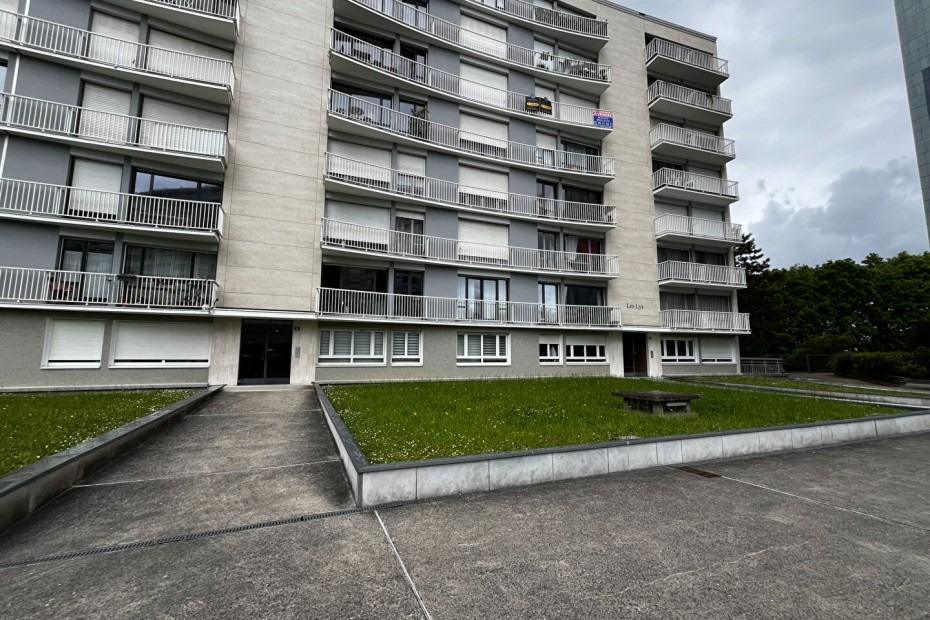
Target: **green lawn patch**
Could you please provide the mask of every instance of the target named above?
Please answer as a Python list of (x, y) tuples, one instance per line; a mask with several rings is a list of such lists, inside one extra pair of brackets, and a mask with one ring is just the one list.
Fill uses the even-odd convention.
[[(808, 397), (736, 390), (713, 386), (699, 387), (666, 381), (607, 378), (558, 378), (327, 386), (326, 393), (372, 464), (610, 441), (630, 436), (651, 437), (843, 419), (899, 412), (892, 407), (817, 399)], [(614, 390), (642, 390), (647, 389), (701, 393), (704, 399), (692, 402), (696, 418), (658, 418), (626, 410), (621, 399), (610, 395)]]
[(923, 398), (930, 398), (930, 391), (922, 392), (910, 392), (891, 389), (872, 388), (856, 386), (849, 386), (830, 384), (780, 377), (762, 377), (739, 375), (739, 376), (692, 377), (687, 380), (705, 383), (728, 383), (757, 386), (781, 387), (817, 391), (826, 391), (859, 394), (870, 394), (890, 396), (899, 396)]
[(0, 476), (104, 433), (194, 394), (192, 390), (145, 390), (143, 391), (20, 393), (0, 394)]

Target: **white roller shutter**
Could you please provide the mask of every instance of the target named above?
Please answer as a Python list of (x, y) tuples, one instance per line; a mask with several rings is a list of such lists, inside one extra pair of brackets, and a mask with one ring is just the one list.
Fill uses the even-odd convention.
[(0, 0), (0, 10), (15, 13), (19, 12), (19, 0)]
[(146, 97), (143, 101), (142, 112), (143, 121), (140, 125), (140, 144), (171, 150), (191, 153), (216, 154), (222, 150), (220, 143), (224, 140), (218, 132), (227, 130), (227, 116), (166, 101)]
[(700, 340), (700, 353), (702, 362), (732, 362), (735, 360), (734, 353), (734, 338), (708, 337), (702, 337)]
[(87, 83), (84, 87), (80, 126), (80, 136), (113, 142), (124, 143), (129, 139), (129, 119), (128, 115), (132, 95), (128, 92)]
[(535, 53), (534, 66), (550, 71), (554, 70), (554, 48), (553, 44), (548, 43), (538, 40), (534, 40), (534, 48)]
[(507, 33), (506, 29), (463, 14), (461, 18), (460, 42), (463, 46), (476, 51), (502, 58), (506, 57), (506, 47)]
[(724, 215), (722, 211), (711, 210), (698, 208), (692, 208), (692, 216), (695, 218), (717, 221), (721, 222), (724, 221)]
[(398, 153), (398, 171), (403, 173), (422, 177), (425, 176), (426, 161), (425, 157), (411, 155), (403, 153)]
[(333, 223), (326, 234), (335, 241), (347, 240), (355, 242), (363, 242), (386, 247), (389, 242), (391, 213), (390, 209), (352, 204), (334, 201), (326, 201), (326, 218), (343, 224)]
[(509, 231), (507, 225), (502, 225), (466, 220), (459, 220), (457, 254), (462, 260), (476, 259), (480, 262), (492, 262), (496, 264), (504, 264), (508, 262), (509, 255), (508, 244)]
[(711, 210), (696, 208), (692, 208), (692, 230), (695, 235), (705, 237), (727, 238), (728, 234), (724, 220), (724, 215), (722, 211)]
[(575, 123), (586, 124), (593, 124), (593, 110), (597, 108), (598, 104), (594, 102), (572, 95), (564, 93), (560, 93), (559, 98), (557, 115), (561, 119)]
[[(87, 215), (106, 218), (114, 218), (118, 216), (119, 206), (119, 194), (121, 186), (123, 167), (117, 164), (112, 164), (83, 159), (75, 159), (71, 184), (74, 189), (70, 192), (69, 211), (77, 215)], [(82, 190), (97, 190), (95, 191), (80, 191)], [(97, 192), (108, 192), (103, 194)]]
[(509, 178), (507, 174), (465, 166), (460, 166), (459, 173), (460, 192), (465, 193), (502, 199), (507, 200)]
[(115, 321), (114, 326), (113, 365), (127, 365), (146, 366), (163, 365), (186, 366), (205, 366), (209, 364), (212, 340), (211, 324), (198, 323), (139, 322)]
[(606, 346), (606, 336), (600, 335), (567, 334), (565, 337), (565, 345), (591, 345)]
[(114, 65), (128, 67), (135, 67), (137, 62), (139, 49), (139, 23), (115, 17), (102, 13), (94, 12), (92, 20), (90, 42), (87, 54), (90, 59)]
[(330, 172), (335, 175), (371, 181), (387, 189), (391, 179), (391, 151), (345, 142), (331, 140), (329, 144), (329, 152), (346, 159), (331, 158)]
[(506, 74), (499, 73), (462, 62), (460, 69), (460, 93), (462, 97), (470, 100), (479, 101), (496, 107), (507, 108), (507, 99), (508, 79)]
[(688, 171), (692, 173), (715, 178), (721, 178), (721, 172), (719, 169), (703, 168), (699, 166), (689, 165)]
[(656, 215), (662, 215), (667, 214), (686, 217), (688, 216), (688, 209), (684, 206), (672, 205), (655, 202), (655, 209)]
[(225, 84), (229, 82), (232, 52), (196, 41), (157, 30), (151, 30), (149, 36), (149, 46), (147, 61), (147, 69), (159, 72), (200, 81)]
[(99, 367), (101, 361), (105, 324), (104, 320), (88, 320), (50, 319), (47, 325), (45, 367)]
[(150, 120), (211, 130), (226, 131), (228, 122), (226, 115), (216, 113), (192, 107), (152, 98), (145, 98), (143, 102), (142, 117)]
[(496, 155), (496, 151), (502, 150), (506, 153), (508, 146), (508, 124), (466, 114), (462, 114), (460, 118), (460, 141), (476, 143), (490, 146), (495, 150), (484, 154)]

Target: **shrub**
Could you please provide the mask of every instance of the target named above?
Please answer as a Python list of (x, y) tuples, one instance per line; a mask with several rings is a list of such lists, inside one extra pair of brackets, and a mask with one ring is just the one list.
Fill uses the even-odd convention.
[(912, 353), (900, 352), (877, 352), (839, 353), (830, 360), (830, 369), (840, 376), (903, 377), (918, 379), (930, 378), (930, 349), (922, 348)]

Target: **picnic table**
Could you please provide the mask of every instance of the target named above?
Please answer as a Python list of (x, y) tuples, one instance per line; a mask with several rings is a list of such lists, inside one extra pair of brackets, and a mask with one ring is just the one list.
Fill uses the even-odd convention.
[(690, 394), (674, 392), (666, 392), (654, 390), (646, 391), (622, 391), (612, 392), (613, 396), (622, 397), (626, 405), (632, 409), (649, 413), (653, 415), (692, 415), (691, 401), (703, 398), (700, 394)]

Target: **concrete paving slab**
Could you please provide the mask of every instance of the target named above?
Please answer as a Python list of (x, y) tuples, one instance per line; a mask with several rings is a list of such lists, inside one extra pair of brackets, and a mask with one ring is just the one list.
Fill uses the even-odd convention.
[(220, 394), (213, 398), (209, 404), (197, 411), (197, 415), (249, 414), (286, 411), (290, 412), (319, 409), (319, 403), (313, 390), (308, 388), (304, 390), (277, 390), (248, 392), (223, 390)]
[(0, 618), (161, 618), (234, 619), (238, 618), (407, 619), (422, 617), (374, 515), (357, 515), (226, 535), (219, 537), (0, 571)]

